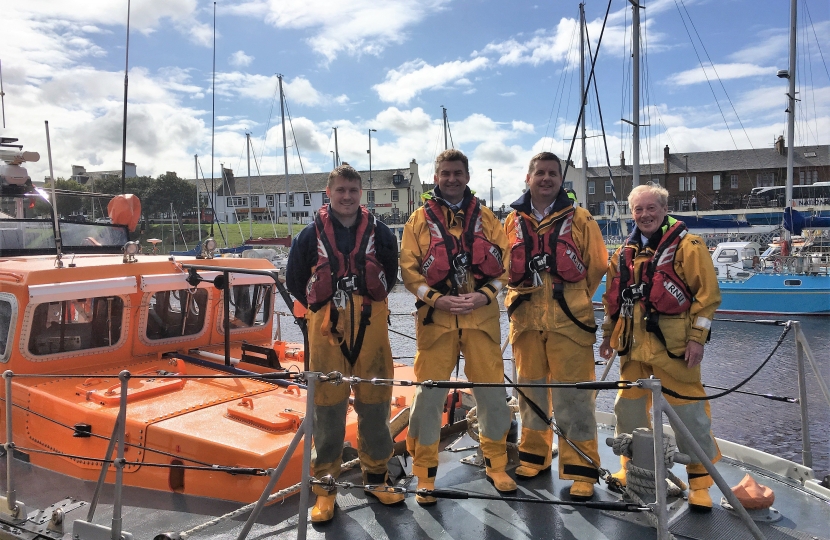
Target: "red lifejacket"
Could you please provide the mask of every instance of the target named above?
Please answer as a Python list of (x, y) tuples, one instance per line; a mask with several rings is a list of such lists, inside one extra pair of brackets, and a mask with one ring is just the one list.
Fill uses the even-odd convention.
[(337, 247), (333, 223), (327, 205), (319, 210), (315, 223), (317, 238), (317, 262), (306, 287), (306, 294), (309, 308), (315, 312), (332, 299), (336, 290), (340, 289), (349, 292), (356, 292), (375, 301), (382, 301), (388, 295), (387, 282), (383, 265), (377, 259), (375, 247), (375, 217), (363, 207), (360, 208), (355, 246), (346, 257)]
[(469, 267), (477, 281), (492, 279), (501, 276), (504, 270), (501, 249), (486, 238), (483, 232), (480, 202), (475, 197), (471, 197), (463, 210), (463, 225), (461, 237), (456, 239), (449, 231), (443, 210), (440, 203), (432, 199), (427, 199), (424, 204), (426, 220), (430, 233), (430, 244), (421, 266), (421, 271), (430, 287), (440, 287), (455, 274), (457, 267)]
[[(635, 285), (634, 278), (634, 261), (638, 249), (631, 236), (620, 251), (619, 270), (607, 290), (607, 297), (609, 312), (612, 316), (618, 316), (623, 302), (623, 298), (641, 301), (648, 312), (655, 311), (662, 314), (672, 315), (683, 313), (691, 308), (692, 295), (687, 286), (674, 270), (674, 261), (679, 243), (688, 232), (683, 221), (676, 221), (666, 230), (650, 260), (643, 265), (639, 283)], [(640, 234), (636, 229), (633, 234)]]
[(538, 271), (546, 271), (566, 282), (575, 283), (587, 278), (587, 268), (573, 239), (572, 226), (576, 208), (572, 207), (553, 220), (544, 220), (537, 228), (533, 227), (529, 217), (517, 212), (516, 217), (517, 238), (510, 248), (510, 268), (509, 277), (511, 286), (516, 286), (531, 280), (532, 268)]

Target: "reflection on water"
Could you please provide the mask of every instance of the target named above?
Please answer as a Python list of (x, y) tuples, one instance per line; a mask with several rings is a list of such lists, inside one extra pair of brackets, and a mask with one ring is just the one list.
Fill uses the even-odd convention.
[[(710, 403), (715, 436), (756, 448), (801, 464), (802, 458), (800, 405), (733, 393)], [(730, 388), (751, 374), (771, 352), (782, 331), (783, 327), (716, 320), (713, 324), (711, 342), (706, 345), (702, 371), (704, 384)], [(798, 398), (798, 388), (794, 334), (791, 330), (770, 362), (741, 390)], [(813, 458), (813, 467), (819, 479), (830, 471), (830, 408), (824, 400), (809, 364), (807, 370), (807, 390), (809, 406), (809, 421)], [(390, 333), (393, 354), (399, 362), (411, 364), (415, 351), (414, 330), (414, 297), (399, 284), (388, 297), (392, 315), (390, 329), (403, 335)], [(830, 382), (830, 318), (804, 317), (801, 321), (802, 329), (807, 337), (825, 381)], [(598, 410), (613, 411), (614, 392), (604, 391), (599, 393), (597, 401)], [(300, 340), (298, 328), (283, 319), (283, 339)], [(507, 336), (507, 316), (502, 312), (502, 340)], [(618, 364), (614, 364), (607, 379), (618, 378)], [(748, 321), (754, 318), (729, 315), (715, 319), (738, 319)], [(507, 359), (513, 358), (509, 344), (503, 356)], [(601, 376), (604, 366), (596, 366), (597, 379)], [(710, 395), (720, 391), (709, 389)], [(596, 312), (597, 319), (602, 313)]]

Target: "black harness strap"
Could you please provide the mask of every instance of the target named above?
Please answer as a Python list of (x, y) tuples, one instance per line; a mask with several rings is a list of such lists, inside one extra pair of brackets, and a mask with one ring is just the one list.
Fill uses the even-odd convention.
[(508, 318), (510, 318), (515, 311), (520, 307), (520, 305), (526, 301), (529, 301), (531, 297), (531, 293), (524, 294), (520, 294), (507, 309)]
[(596, 324), (590, 326), (584, 323), (574, 316), (571, 310), (570, 310), (564, 297), (564, 283), (560, 282), (554, 283), (553, 290), (553, 297), (557, 302), (562, 310), (571, 321), (584, 331), (595, 334), (598, 328)]

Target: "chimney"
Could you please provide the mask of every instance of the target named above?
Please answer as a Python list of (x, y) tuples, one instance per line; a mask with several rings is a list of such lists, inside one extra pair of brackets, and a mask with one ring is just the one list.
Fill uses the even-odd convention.
[(778, 154), (782, 156), (786, 156), (786, 146), (785, 141), (783, 135), (780, 135), (776, 141), (775, 144), (775, 148)]
[(625, 166), (625, 158), (624, 151), (621, 151), (620, 158), (620, 165), (623, 169)]
[(668, 145), (667, 144), (664, 148), (664, 174), (669, 174), (670, 170), (669, 160), (670, 154), (670, 150)]

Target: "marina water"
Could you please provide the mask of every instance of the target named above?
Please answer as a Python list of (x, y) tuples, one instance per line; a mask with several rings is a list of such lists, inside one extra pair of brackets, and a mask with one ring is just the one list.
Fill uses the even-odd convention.
[[(802, 456), (800, 407), (798, 403), (788, 403), (733, 393), (710, 402), (715, 436), (748, 446), (800, 463)], [(748, 376), (767, 358), (783, 331), (783, 327), (750, 323), (754, 320), (772, 318), (716, 314), (711, 340), (706, 346), (702, 369), (703, 383), (730, 389)], [(766, 366), (740, 390), (798, 398), (797, 367), (794, 336), (792, 329)], [(806, 364), (809, 408), (809, 420), (814, 472), (819, 479), (830, 473), (830, 408), (824, 400), (811, 368)], [(393, 355), (398, 363), (412, 364), (415, 352), (414, 296), (398, 284), (389, 296), (391, 314), (390, 337)], [(830, 317), (801, 317), (800, 322), (825, 381), (830, 383)], [(600, 391), (597, 400), (597, 410), (613, 412), (615, 391)], [(297, 327), (282, 317), (282, 339), (301, 341), (301, 335)], [(504, 353), (506, 371), (510, 374), (512, 353), (509, 344)], [(606, 379), (617, 380), (619, 373), (619, 364), (616, 360)], [(506, 339), (508, 322), (502, 306), (502, 340)], [(596, 369), (597, 379), (602, 375), (605, 366), (597, 365)], [(599, 323), (604, 314), (596, 310), (595, 315)], [(602, 464), (615, 472), (617, 464)], [(711, 395), (721, 391), (709, 388), (706, 392)], [(595, 359), (601, 360), (597, 351), (595, 346)], [(730, 322), (724, 319), (746, 321)], [(463, 367), (459, 375), (463, 378)]]

